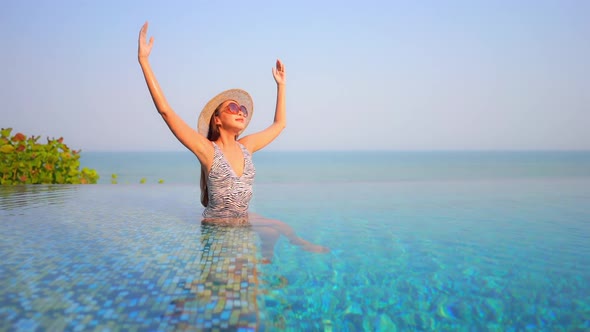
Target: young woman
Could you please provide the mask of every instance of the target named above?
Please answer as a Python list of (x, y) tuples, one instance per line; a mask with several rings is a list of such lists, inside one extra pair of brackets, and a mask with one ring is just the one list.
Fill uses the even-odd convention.
[(281, 234), (287, 237), (292, 244), (299, 245), (305, 250), (317, 252), (327, 252), (327, 248), (313, 244), (298, 237), (290, 226), (277, 220), (273, 220), (248, 212), (248, 206), (251, 198), (255, 169), (251, 159), (252, 154), (268, 145), (279, 135), (286, 125), (285, 95), (286, 85), (285, 67), (280, 60), (276, 60), (276, 67), (271, 70), (277, 86), (277, 97), (274, 121), (269, 127), (259, 132), (240, 138), (238, 137), (245, 129), (253, 116), (253, 103), (249, 93), (239, 89), (233, 89), (222, 92), (210, 100), (203, 109), (199, 117), (198, 130), (194, 130), (179, 117), (169, 105), (158, 83), (148, 60), (154, 41), (153, 36), (147, 43), (146, 38), (148, 26), (147, 21), (141, 29), (139, 35), (138, 58), (149, 90), (156, 108), (176, 138), (197, 157), (201, 165), (201, 202), (205, 208), (203, 215), (203, 223), (235, 225), (243, 224), (254, 227), (261, 237), (263, 257), (272, 258), (274, 245)]
[[(167, 316), (177, 328), (184, 328), (188, 322), (198, 328), (233, 328), (245, 327), (257, 329), (261, 325), (259, 313), (264, 303), (257, 301), (259, 286), (257, 264), (270, 262), (274, 254), (274, 247), (281, 234), (287, 237), (290, 242), (308, 251), (327, 252), (327, 248), (313, 244), (298, 237), (290, 226), (280, 221), (264, 218), (248, 211), (255, 171), (251, 155), (268, 145), (279, 135), (286, 125), (285, 102), (286, 73), (283, 63), (278, 59), (272, 73), (277, 85), (277, 97), (275, 114), (273, 123), (263, 131), (239, 138), (253, 116), (253, 103), (249, 93), (239, 89), (227, 90), (212, 98), (204, 107), (199, 117), (197, 131), (190, 127), (175, 113), (166, 100), (148, 61), (153, 44), (153, 37), (146, 41), (148, 22), (141, 28), (139, 36), (138, 59), (151, 95), (156, 108), (176, 138), (199, 159), (201, 166), (201, 202), (204, 208), (200, 239), (203, 249), (200, 253), (199, 275), (188, 285), (183, 286), (190, 293), (173, 301), (173, 310)], [(258, 243), (261, 247), (262, 261), (256, 255)]]

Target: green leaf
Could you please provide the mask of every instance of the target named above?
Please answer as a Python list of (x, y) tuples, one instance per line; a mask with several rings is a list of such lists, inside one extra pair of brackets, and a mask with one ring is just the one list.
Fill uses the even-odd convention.
[(7, 129), (2, 128), (0, 131), (1, 138), (2, 137), (9, 137), (11, 133), (12, 129), (13, 128), (5, 128)]
[(5, 153), (10, 153), (14, 151), (16, 149), (11, 145), (5, 144), (7, 145), (2, 145), (0, 148), (0, 152)]

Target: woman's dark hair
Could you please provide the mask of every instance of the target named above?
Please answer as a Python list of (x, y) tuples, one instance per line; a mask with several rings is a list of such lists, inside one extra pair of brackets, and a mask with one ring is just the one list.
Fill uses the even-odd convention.
[[(208, 133), (206, 138), (210, 141), (215, 141), (219, 138), (220, 134), (219, 129), (215, 123), (215, 118), (219, 113), (220, 108), (223, 104), (222, 102), (216, 109), (213, 113), (210, 119)], [(204, 207), (207, 207), (209, 202), (207, 182), (205, 170), (201, 164), (201, 175), (200, 179), (201, 197), (201, 202)]]

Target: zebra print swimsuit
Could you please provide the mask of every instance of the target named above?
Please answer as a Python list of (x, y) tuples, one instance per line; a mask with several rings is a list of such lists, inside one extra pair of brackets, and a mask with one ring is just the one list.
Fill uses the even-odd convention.
[(219, 147), (213, 142), (214, 149), (214, 159), (207, 180), (209, 199), (208, 205), (203, 212), (203, 218), (247, 218), (249, 202), (252, 196), (252, 187), (255, 175), (255, 170), (250, 153), (242, 144), (238, 143), (242, 150), (244, 157), (244, 168), (243, 173), (239, 178), (235, 173), (228, 161)]

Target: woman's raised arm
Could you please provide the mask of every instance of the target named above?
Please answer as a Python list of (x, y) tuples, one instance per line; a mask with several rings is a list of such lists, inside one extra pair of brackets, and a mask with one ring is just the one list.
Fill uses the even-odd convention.
[(208, 165), (213, 156), (213, 146), (207, 138), (201, 135), (180, 118), (169, 105), (151, 67), (148, 59), (154, 42), (154, 37), (150, 38), (149, 43), (145, 41), (148, 27), (148, 21), (142, 27), (140, 31), (138, 45), (138, 60), (141, 66), (151, 96), (156, 108), (172, 132), (178, 140), (198, 157), (202, 164)]
[(276, 60), (276, 67), (272, 69), (273, 76), (277, 85), (277, 96), (274, 120), (270, 126), (259, 132), (246, 136), (239, 140), (250, 152), (255, 152), (263, 148), (279, 136), (279, 135), (286, 126), (286, 102), (285, 98), (286, 90), (286, 74), (285, 67), (281, 61), (282, 60)]

